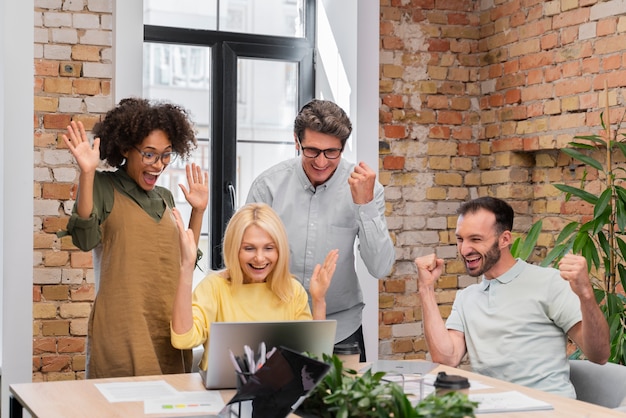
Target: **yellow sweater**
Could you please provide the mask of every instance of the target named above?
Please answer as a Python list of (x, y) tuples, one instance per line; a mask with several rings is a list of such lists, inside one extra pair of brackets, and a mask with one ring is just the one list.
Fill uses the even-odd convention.
[(254, 283), (241, 285), (237, 291), (233, 292), (230, 283), (216, 272), (205, 277), (194, 290), (192, 299), (193, 325), (189, 331), (183, 334), (177, 334), (171, 329), (171, 342), (174, 347), (189, 349), (204, 343), (204, 354), (200, 364), (201, 370), (206, 370), (209, 340), (210, 323), (215, 322), (283, 321), (288, 320), (311, 320), (312, 316), (308, 301), (308, 297), (304, 288), (297, 280), (293, 279), (294, 295), (288, 302), (281, 301), (271, 290), (266, 283)]

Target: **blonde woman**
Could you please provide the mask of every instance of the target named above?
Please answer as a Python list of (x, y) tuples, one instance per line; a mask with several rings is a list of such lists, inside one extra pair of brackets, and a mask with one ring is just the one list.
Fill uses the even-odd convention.
[(174, 301), (171, 328), (172, 346), (179, 348), (192, 348), (201, 344), (205, 344), (205, 353), (200, 363), (200, 368), (206, 371), (210, 324), (214, 322), (266, 321), (326, 319), (325, 296), (335, 270), (339, 250), (332, 250), (327, 254), (323, 265), (317, 265), (311, 277), (310, 287), (312, 311), (309, 306), (307, 293), (303, 286), (289, 271), (289, 247), (284, 226), (275, 211), (266, 204), (253, 203), (243, 207), (234, 214), (226, 228), (223, 243), (224, 270), (211, 273), (192, 291), (192, 279), (196, 258), (196, 244), (192, 230), (185, 230), (179, 211), (173, 210), (179, 230), (181, 253), (181, 266), (178, 289)]

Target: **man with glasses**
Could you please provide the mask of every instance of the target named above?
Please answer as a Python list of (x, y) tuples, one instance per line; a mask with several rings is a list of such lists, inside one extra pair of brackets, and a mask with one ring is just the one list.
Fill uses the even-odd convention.
[(265, 202), (276, 210), (285, 224), (289, 237), (291, 270), (307, 289), (315, 265), (321, 263), (330, 249), (339, 249), (339, 258), (333, 280), (327, 293), (326, 302), (327, 319), (337, 319), (337, 331), (335, 340), (338, 345), (358, 343), (362, 361), (366, 360), (362, 326), (363, 296), (355, 268), (354, 244), (357, 238), (360, 255), (371, 275), (377, 279), (388, 275), (395, 260), (395, 251), (387, 229), (383, 186), (376, 179), (376, 173), (364, 163), (354, 164), (341, 158), (346, 142), (352, 131), (352, 124), (344, 111), (334, 103), (326, 100), (313, 100), (301, 108), (294, 122), (294, 136), (296, 146), (302, 156), (279, 163), (259, 175), (252, 185), (246, 202)]

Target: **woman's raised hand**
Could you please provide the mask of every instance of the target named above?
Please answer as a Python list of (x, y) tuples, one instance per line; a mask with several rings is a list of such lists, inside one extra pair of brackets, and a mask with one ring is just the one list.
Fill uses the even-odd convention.
[(313, 300), (325, 298), (326, 293), (329, 287), (336, 268), (336, 263), (338, 259), (338, 249), (334, 249), (329, 252), (326, 257), (323, 265), (316, 265), (311, 278), (309, 289), (309, 291)]
[(186, 229), (183, 222), (182, 217), (179, 210), (173, 207), (172, 211), (178, 228), (181, 259), (181, 268), (190, 268), (192, 272), (195, 267), (195, 265), (197, 254), (197, 248), (193, 231), (190, 229)]
[(82, 172), (95, 172), (100, 162), (100, 153), (99, 148), (100, 140), (99, 138), (95, 138), (92, 146), (89, 142), (82, 122), (71, 121), (67, 128), (67, 135), (63, 133), (62, 137), (66, 145), (76, 160)]
[(204, 212), (207, 208), (209, 196), (208, 187), (208, 172), (203, 173), (200, 166), (199, 166), (194, 163), (186, 165), (186, 173), (188, 185), (188, 189), (182, 184), (179, 185), (187, 201), (191, 206), (195, 210)]

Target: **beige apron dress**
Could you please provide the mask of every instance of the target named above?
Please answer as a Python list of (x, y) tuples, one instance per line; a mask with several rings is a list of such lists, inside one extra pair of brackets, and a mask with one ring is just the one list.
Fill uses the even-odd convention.
[(172, 306), (178, 283), (180, 256), (178, 232), (170, 208), (166, 207), (161, 220), (157, 222), (134, 201), (114, 188), (114, 199), (112, 211), (102, 224), (102, 242), (94, 251), (94, 268), (99, 279), (96, 296), (89, 321), (87, 345), (87, 378), (95, 378), (183, 373), (191, 370), (192, 355), (191, 350), (179, 350), (172, 347), (170, 340), (170, 325)]

